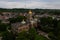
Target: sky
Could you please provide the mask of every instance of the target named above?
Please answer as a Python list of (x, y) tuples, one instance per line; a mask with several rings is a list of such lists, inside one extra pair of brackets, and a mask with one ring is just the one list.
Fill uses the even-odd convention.
[(33, 9), (37, 8), (42, 9), (60, 9), (60, 0), (0, 0), (0, 8), (29, 8)]

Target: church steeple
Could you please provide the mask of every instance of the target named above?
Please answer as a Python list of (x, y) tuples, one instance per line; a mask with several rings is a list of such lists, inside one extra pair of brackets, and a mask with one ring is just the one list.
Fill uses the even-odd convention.
[(28, 11), (29, 17), (28, 19), (31, 21), (33, 18), (32, 19), (32, 14), (33, 14), (31, 10)]

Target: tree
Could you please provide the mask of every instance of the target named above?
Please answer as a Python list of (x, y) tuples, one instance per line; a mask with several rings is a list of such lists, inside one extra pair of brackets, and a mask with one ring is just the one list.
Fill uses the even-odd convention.
[(60, 40), (60, 19), (59, 21), (55, 20), (54, 20), (53, 24), (54, 22), (54, 27), (53, 32), (52, 30), (49, 34), (49, 38), (50, 36), (51, 40)]
[(30, 40), (34, 40), (36, 35), (37, 35), (36, 29), (35, 28), (31, 28), (29, 31), (29, 36)]
[(2, 40), (15, 40), (15, 36), (12, 32), (6, 31), (2, 34)]
[(10, 23), (21, 22), (23, 19), (26, 20), (26, 17), (24, 16), (19, 16), (16, 18), (11, 18), (9, 19)]
[(59, 20), (56, 30), (56, 34), (57, 40), (60, 40), (60, 22)]
[(28, 32), (24, 31), (20, 32), (17, 37), (16, 40), (48, 40), (48, 39), (41, 35), (38, 35), (35, 29), (36, 28), (31, 28)]
[(49, 40), (47, 38), (41, 35), (36, 35), (35, 40)]
[(24, 16), (18, 16), (16, 19), (16, 21), (21, 22), (23, 19), (26, 20), (26, 17)]
[(1, 23), (0, 26), (0, 32), (3, 32), (7, 30), (7, 27), (9, 27), (8, 24), (5, 24)]
[(53, 21), (52, 17), (46, 17), (48, 18), (44, 17), (40, 19), (41, 23), (40, 21), (40, 30), (44, 30), (43, 31), (48, 33), (48, 32), (52, 31), (54, 27), (53, 26)]
[(17, 40), (30, 40), (28, 37), (28, 35), (26, 31), (23, 31), (19, 33), (16, 39)]
[(51, 40), (58, 40), (54, 37), (56, 37), (54, 33), (53, 32), (49, 32), (48, 35)]
[(1, 22), (3, 20), (0, 20), (0, 24)]

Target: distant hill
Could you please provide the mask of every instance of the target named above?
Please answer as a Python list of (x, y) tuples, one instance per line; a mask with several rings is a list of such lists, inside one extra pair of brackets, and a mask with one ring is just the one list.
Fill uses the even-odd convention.
[(32, 10), (32, 12), (44, 14), (43, 13), (55, 14), (58, 14), (59, 16), (60, 12), (60, 9), (28, 9), (20, 8), (8, 9), (4, 8), (0, 8), (0, 12), (16, 12), (21, 13), (19, 12), (23, 13), (28, 12), (30, 10)]

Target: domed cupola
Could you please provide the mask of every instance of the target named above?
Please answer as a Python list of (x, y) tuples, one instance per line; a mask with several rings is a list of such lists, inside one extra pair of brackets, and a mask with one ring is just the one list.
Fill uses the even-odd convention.
[(29, 14), (32, 15), (32, 11), (30, 10), (29, 9)]
[(23, 19), (21, 23), (22, 24), (26, 24), (26, 23)]

